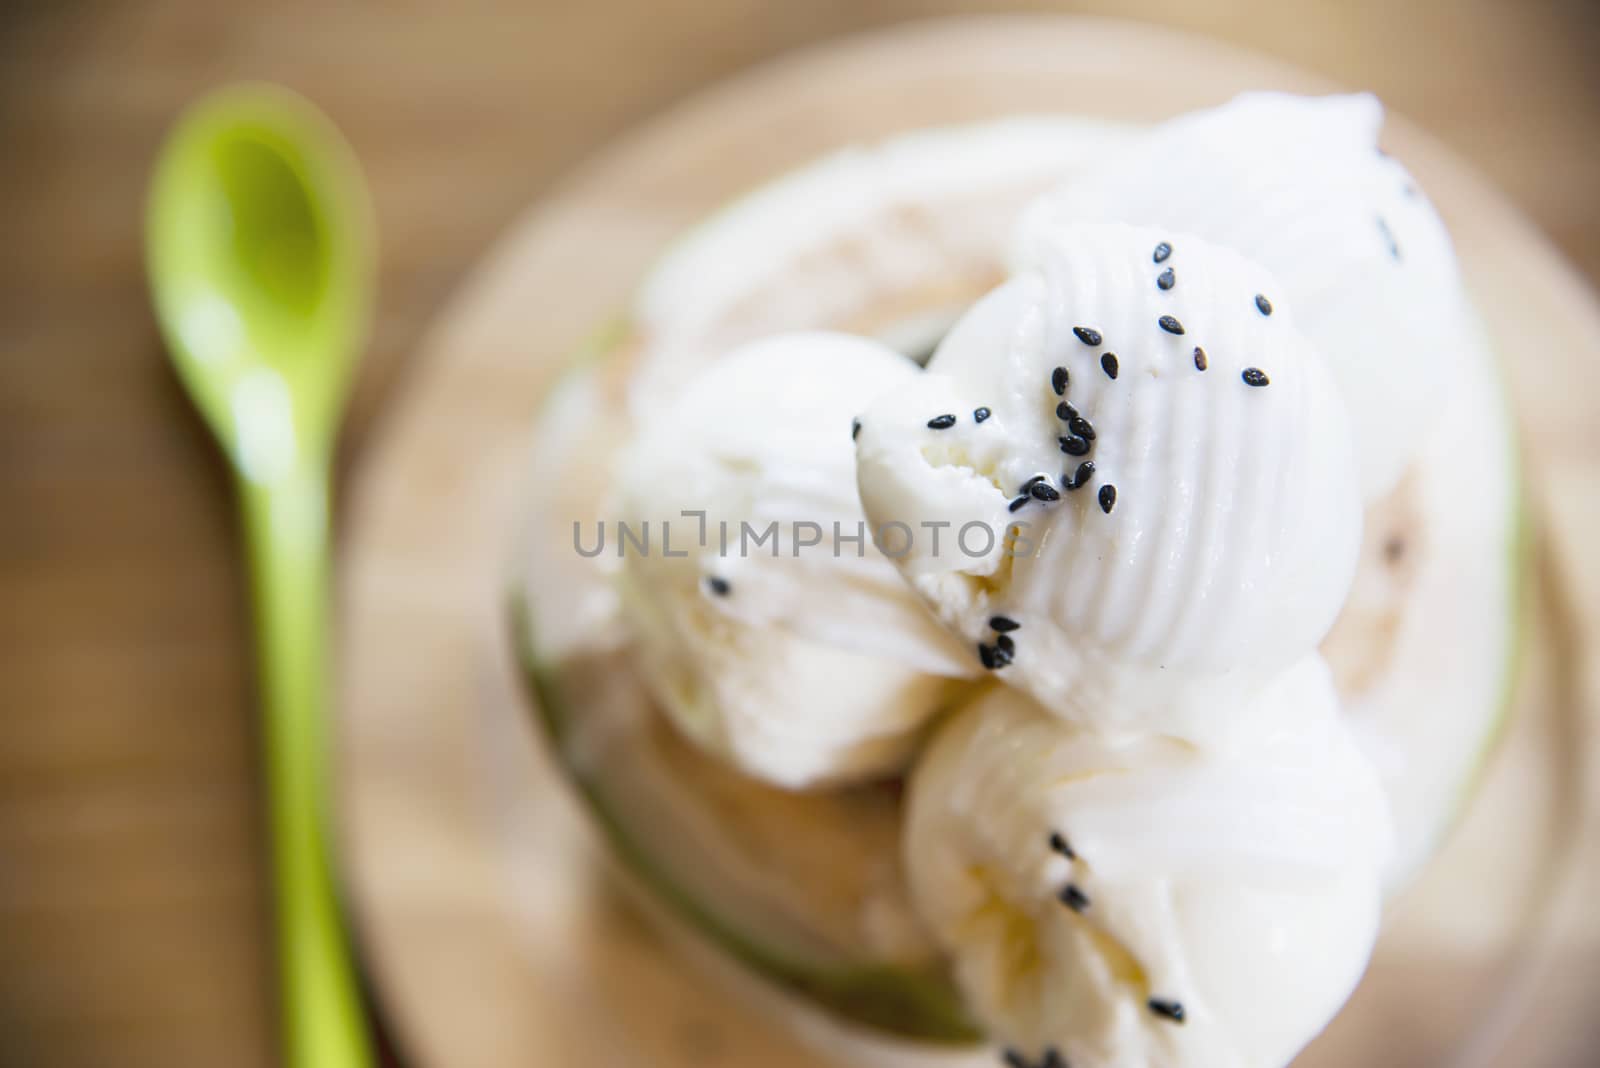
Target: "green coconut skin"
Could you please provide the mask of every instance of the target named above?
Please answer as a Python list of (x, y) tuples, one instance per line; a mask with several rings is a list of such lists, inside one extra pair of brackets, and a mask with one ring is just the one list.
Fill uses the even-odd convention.
[(959, 993), (946, 975), (869, 964), (851, 968), (819, 966), (788, 958), (722, 921), (707, 903), (695, 899), (673, 880), (610, 805), (603, 783), (580, 772), (562, 757), (562, 744), (573, 705), (563, 695), (559, 669), (535, 659), (530, 612), (521, 595), (513, 595), (509, 607), (510, 628), (523, 684), (554, 750), (615, 853), (673, 915), (752, 973), (845, 1020), (897, 1037), (942, 1044), (971, 1045), (984, 1037), (968, 1015)]

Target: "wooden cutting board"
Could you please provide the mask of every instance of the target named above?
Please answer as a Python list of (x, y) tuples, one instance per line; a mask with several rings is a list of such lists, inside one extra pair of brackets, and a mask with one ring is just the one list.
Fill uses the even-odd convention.
[[(430, 335), (422, 361), (354, 478), (340, 589), (340, 813), (347, 881), (380, 996), (418, 1066), (627, 1065), (797, 1067), (825, 1062), (692, 967), (610, 889), (599, 844), (525, 719), (500, 622), (518, 479), (529, 429), (546, 384), (594, 326), (616, 311), (663, 243), (737, 193), (839, 145), (918, 127), (1027, 111), (1072, 111), (1131, 121), (1152, 121), (1257, 87), (1320, 92), (1335, 88), (1277, 64), (1183, 34), (1110, 21), (1034, 17), (938, 21), (859, 38), (772, 64), (692, 100), (614, 145), (534, 208), (464, 286)], [(1590, 387), (1600, 346), (1600, 306), (1542, 238), (1468, 168), (1398, 120), (1385, 139), (1430, 191), (1449, 221), (1498, 348), (1509, 362), (1541, 532), (1535, 635), (1513, 726), (1463, 827), (1421, 883), (1397, 902), (1374, 973), (1334, 1029), (1306, 1057), (1314, 1065), (1434, 1063), (1442, 1045), (1463, 1049), (1455, 1064), (1578, 1065), (1600, 1045), (1584, 994), (1600, 979), (1600, 922), (1581, 906), (1600, 890), (1592, 840), (1600, 793), (1591, 765), (1600, 754), (1589, 665), (1600, 594), (1600, 559), (1587, 544), (1600, 516), (1600, 400)], [(1504, 887), (1506, 865), (1516, 865), (1513, 894), (1479, 922), (1470, 906), (1485, 880)]]

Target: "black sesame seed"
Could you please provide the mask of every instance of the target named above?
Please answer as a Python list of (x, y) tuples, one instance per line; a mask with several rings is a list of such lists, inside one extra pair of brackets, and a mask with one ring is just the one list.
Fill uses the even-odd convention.
[(1258, 368), (1251, 367), (1243, 370), (1241, 376), (1246, 384), (1253, 387), (1264, 387), (1268, 385), (1270, 380), (1266, 374)]
[(1058, 438), (1061, 451), (1067, 455), (1078, 456), (1086, 455), (1091, 447), (1086, 439), (1073, 435)]
[(1070, 860), (1076, 860), (1077, 856), (1063, 835), (1058, 832), (1052, 832), (1049, 837), (1048, 842), (1051, 850), (1060, 854)]
[(852, 420), (852, 431), (851, 435), (853, 440), (857, 440), (861, 427), (861, 423), (859, 419)]
[(1020, 629), (1021, 624), (1013, 619), (1003, 615), (995, 615), (990, 618), (989, 627), (998, 633), (1007, 633)]
[(1100, 361), (1103, 370), (1110, 379), (1115, 380), (1118, 376), (1119, 366), (1117, 356), (1113, 353), (1108, 352), (1103, 354)]
[(1193, 357), (1194, 365), (1198, 371), (1206, 371), (1208, 364), (1207, 355), (1202, 347), (1197, 346), (1194, 350)]
[(1046, 1048), (1040, 1060), (1036, 1062), (1030, 1062), (1023, 1053), (1014, 1048), (1006, 1048), (1002, 1054), (1002, 1063), (1009, 1068), (1070, 1068), (1069, 1064), (1061, 1055), (1056, 1047), (1051, 1046)]
[(1069, 373), (1067, 367), (1059, 366), (1053, 370), (1051, 377), (1052, 387), (1056, 395), (1063, 396), (1069, 383)]
[(1008, 506), (1008, 511), (1014, 513), (1018, 511), (1032, 499), (1029, 494), (1023, 494), (1012, 499)]
[(1378, 217), (1376, 221), (1379, 230), (1387, 246), (1392, 258), (1398, 262), (1401, 258), (1400, 250), (1391, 229), (1384, 218)]
[(1018, 491), (1020, 493), (1027, 493), (1036, 484), (1045, 480), (1048, 476), (1040, 474), (1031, 477), (1021, 485)]
[(1270, 316), (1272, 313), (1272, 304), (1263, 294), (1257, 294), (1254, 299), (1255, 305), (1263, 316)]
[(1169, 291), (1175, 286), (1175, 271), (1171, 268), (1167, 268), (1158, 276), (1157, 281), (1158, 288), (1164, 291)]
[(1078, 465), (1072, 476), (1063, 478), (1063, 487), (1069, 491), (1074, 491), (1082, 487), (1093, 475), (1095, 468), (1093, 461), (1086, 461)]
[(731, 591), (731, 583), (721, 576), (707, 576), (706, 584), (710, 592), (718, 596), (727, 596)]
[(1170, 315), (1163, 315), (1158, 320), (1158, 324), (1162, 330), (1175, 335), (1181, 335), (1185, 333), (1184, 327), (1176, 318)]
[(1075, 414), (1068, 422), (1068, 427), (1072, 434), (1090, 441), (1094, 440), (1096, 435), (1093, 425), (1087, 420)]
[(1172, 248), (1170, 244), (1163, 241), (1156, 246), (1154, 251), (1153, 260), (1157, 264), (1165, 262), (1172, 253)]
[(991, 416), (991, 410), (987, 407), (977, 407), (972, 414), (975, 422), (981, 424)]
[(1098, 501), (1104, 513), (1110, 514), (1114, 507), (1117, 495), (1116, 487), (1109, 483), (1102, 486), (1098, 493)]
[(996, 639), (995, 644), (998, 651), (1005, 654), (1008, 658), (1015, 653), (1015, 645), (1014, 640), (1008, 634), (999, 634)]
[(1007, 647), (1002, 647), (998, 642), (994, 648), (993, 658), (997, 667), (1003, 667), (1013, 663), (1014, 645)]
[(1029, 491), (1034, 498), (1043, 502), (1052, 502), (1061, 499), (1058, 491), (1046, 481), (1042, 480), (1030, 486)]
[(977, 643), (977, 649), (981, 665), (988, 670), (994, 670), (997, 666), (995, 655), (996, 651), (994, 647), (983, 643)]
[(1151, 997), (1146, 1004), (1152, 1013), (1181, 1024), (1185, 1019), (1185, 1010), (1180, 1002)]
[(955, 425), (957, 420), (955, 414), (940, 414), (927, 422), (927, 426), (931, 429), (940, 430), (949, 428)]
[(1075, 885), (1070, 883), (1058, 893), (1058, 899), (1074, 911), (1081, 913), (1089, 906), (1090, 902), (1088, 897)]
[(1063, 401), (1056, 407), (1056, 415), (1059, 420), (1068, 421), (1078, 418), (1078, 412), (1070, 403)]
[(1078, 326), (1072, 328), (1073, 332), (1082, 343), (1091, 346), (1098, 346), (1104, 341), (1100, 332), (1091, 328)]

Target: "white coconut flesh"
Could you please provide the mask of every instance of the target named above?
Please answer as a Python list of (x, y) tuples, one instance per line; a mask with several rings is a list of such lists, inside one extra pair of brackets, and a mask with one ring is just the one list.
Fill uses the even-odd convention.
[[(749, 194), (692, 232), (655, 267), (607, 353), (576, 368), (552, 395), (537, 430), (514, 588), (523, 659), (560, 758), (594, 807), (622, 857), (676, 915), (739, 961), (840, 1016), (882, 1031), (955, 1042), (976, 1037), (931, 940), (914, 917), (899, 864), (900, 800), (897, 783), (790, 794), (738, 775), (677, 737), (633, 670), (627, 623), (609, 573), (615, 554), (584, 560), (573, 551), (572, 522), (600, 519), (608, 465), (627, 432), (629, 399), (671, 389), (697, 367), (742, 342), (784, 330), (826, 328), (874, 335), (914, 355), (926, 353), (955, 316), (1003, 278), (1009, 223), (1033, 196), (1138, 135), (1134, 128), (1071, 118), (1028, 118), (911, 134), (881, 146), (840, 153)], [(1397, 851), (1388, 881), (1391, 891), (1428, 859), (1465, 798), (1503, 716), (1512, 662), (1521, 561), (1514, 435), (1487, 341), (1458, 359), (1444, 412), (1418, 414), (1436, 422), (1397, 488), (1368, 508), (1361, 559), (1350, 600), (1322, 647), (1360, 740), (1378, 766), (1396, 819)]]
[(909, 133), (874, 146), (847, 148), (768, 184), (729, 205), (681, 239), (644, 282), (632, 315), (650, 354), (629, 389), (632, 395), (655, 405), (702, 364), (741, 343), (783, 331), (822, 327), (875, 337), (911, 354), (925, 353), (968, 303), (1004, 279), (1007, 251), (1004, 240), (1021, 206), (1080, 171), (1086, 163), (1126, 147), (1138, 133), (1134, 127), (1098, 120), (1040, 116)]
[(1337, 623), (1322, 645), (1358, 739), (1377, 766), (1387, 792), (1395, 825), (1396, 851), (1385, 881), (1393, 893), (1430, 858), (1467, 798), (1508, 709), (1516, 645), (1520, 638), (1521, 578), (1525, 568), (1516, 438), (1494, 358), (1485, 342), (1457, 355), (1455, 381), (1418, 454), (1394, 490), (1368, 507), (1356, 580)]

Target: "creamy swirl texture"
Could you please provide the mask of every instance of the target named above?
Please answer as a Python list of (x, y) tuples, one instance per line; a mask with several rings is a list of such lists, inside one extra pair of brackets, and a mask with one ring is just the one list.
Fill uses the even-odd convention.
[[(1361, 510), (1343, 405), (1321, 359), (1296, 327), (1293, 309), (1268, 271), (1228, 250), (1170, 231), (1113, 224), (1068, 224), (1036, 236), (1031, 263), (969, 311), (936, 351), (925, 373), (882, 396), (861, 418), (856, 470), (863, 506), (876, 527), (898, 520), (918, 529), (947, 522), (956, 534), (972, 523), (1002, 532), (986, 555), (920, 538), (896, 562), (939, 619), (967, 640), (972, 656), (1061, 716), (1108, 730), (1164, 730), (1196, 739), (1228, 733), (1248, 703), (1220, 699), (1257, 686), (1317, 645), (1348, 591), (1358, 548)], [(1163, 289), (1159, 278), (1179, 247), (1186, 267), (1181, 285)]]

